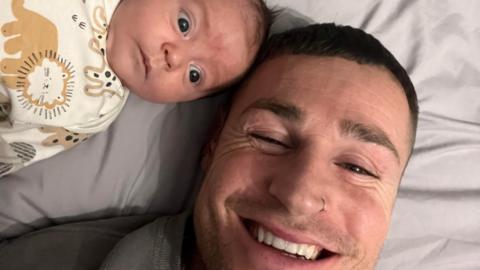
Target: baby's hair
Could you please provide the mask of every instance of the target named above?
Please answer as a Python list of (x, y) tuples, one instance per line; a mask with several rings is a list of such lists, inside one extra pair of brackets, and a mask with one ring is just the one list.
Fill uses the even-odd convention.
[[(269, 8), (266, 4), (264, 0), (246, 0), (256, 14), (252, 15), (248, 13), (246, 19), (251, 19), (255, 20), (255, 27), (256, 31), (253, 39), (250, 45), (257, 46), (261, 48), (262, 44), (267, 40), (269, 31), (272, 24), (276, 16), (281, 10), (277, 8)], [(225, 84), (217, 86), (209, 90), (210, 92), (218, 94), (222, 90), (231, 88), (236, 89), (231, 87), (237, 85), (248, 72), (251, 67), (249, 67), (244, 73), (235, 78), (231, 81)]]
[(256, 24), (256, 30), (255, 41), (254, 39), (255, 44), (261, 44), (265, 41), (268, 36), (268, 33), (270, 28), (277, 13), (277, 11), (268, 7), (264, 0), (248, 0), (253, 6), (253, 7), (257, 13), (257, 16), (255, 16)]

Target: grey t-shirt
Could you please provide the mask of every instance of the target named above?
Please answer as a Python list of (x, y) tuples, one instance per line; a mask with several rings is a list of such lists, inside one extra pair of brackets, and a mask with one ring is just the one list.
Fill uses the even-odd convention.
[(182, 214), (175, 216), (169, 216), (160, 218), (136, 231), (132, 232), (121, 240), (107, 258), (100, 269), (103, 270), (181, 270), (183, 265), (182, 260), (182, 244), (194, 241), (193, 236), (189, 236), (189, 234), (185, 234), (188, 214)]
[(27, 234), (18, 238), (4, 241), (0, 244), (0, 269), (19, 270), (53, 270), (57, 269), (66, 270), (82, 270), (99, 269), (132, 270), (164, 269), (181, 270), (182, 243), (184, 238), (185, 225), (189, 215), (185, 213), (175, 216), (168, 216), (157, 218), (151, 215), (122, 217), (93, 221), (68, 224), (51, 227)]

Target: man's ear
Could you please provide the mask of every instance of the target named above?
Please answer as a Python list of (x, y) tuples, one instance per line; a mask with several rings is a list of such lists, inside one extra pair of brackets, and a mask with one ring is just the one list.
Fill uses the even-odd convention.
[(228, 113), (226, 107), (221, 107), (216, 115), (216, 116), (209, 134), (207, 143), (203, 146), (202, 152), (201, 167), (204, 172), (207, 172), (212, 163), (217, 145), (220, 138), (221, 133), (225, 124)]

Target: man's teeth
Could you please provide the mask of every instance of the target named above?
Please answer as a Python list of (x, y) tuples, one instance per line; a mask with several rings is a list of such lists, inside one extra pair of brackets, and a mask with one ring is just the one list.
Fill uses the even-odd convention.
[(314, 260), (318, 255), (321, 251), (321, 249), (315, 245), (301, 244), (293, 243), (280, 238), (280, 237), (274, 235), (259, 225), (256, 231), (257, 236), (257, 240), (261, 243), (268, 245), (285, 252), (298, 256), (302, 256), (309, 260)]

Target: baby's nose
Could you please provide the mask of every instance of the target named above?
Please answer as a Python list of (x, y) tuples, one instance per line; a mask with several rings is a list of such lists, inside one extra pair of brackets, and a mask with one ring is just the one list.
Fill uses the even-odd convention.
[(169, 55), (170, 52), (168, 48), (164, 48), (163, 50), (163, 54), (165, 61), (167, 69), (171, 69), (172, 65), (171, 64), (172, 60), (171, 58), (171, 54)]
[(163, 55), (165, 60), (166, 66), (168, 70), (172, 70), (183, 65), (185, 61), (186, 58), (184, 53), (176, 46), (171, 43), (165, 43), (162, 47)]

